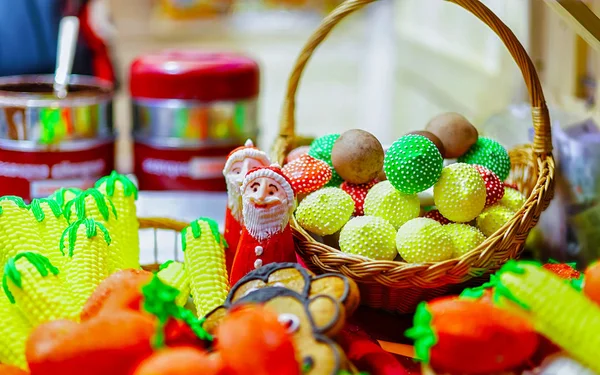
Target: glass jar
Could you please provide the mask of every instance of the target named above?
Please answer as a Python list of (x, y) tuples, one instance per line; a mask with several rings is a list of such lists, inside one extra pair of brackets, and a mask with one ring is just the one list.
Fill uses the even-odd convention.
[(142, 56), (134, 62), (131, 68), (130, 88), (133, 104), (135, 173), (141, 190), (212, 191), (227, 191), (222, 172), (228, 153), (249, 138), (255, 139), (258, 135), (257, 116), (257, 100), (259, 89), (259, 71), (257, 63), (248, 57), (230, 53), (191, 51), (167, 51), (156, 54)]
[(18, 195), (27, 200), (48, 196), (59, 188), (67, 186), (85, 189), (91, 187), (97, 179), (111, 172), (114, 167), (114, 142), (112, 120), (112, 107), (113, 89), (110, 83), (91, 77), (73, 75), (70, 79), (69, 92), (66, 98), (60, 99), (54, 96), (52, 85), (54, 77), (49, 75), (40, 76), (13, 76), (0, 78), (0, 195)]

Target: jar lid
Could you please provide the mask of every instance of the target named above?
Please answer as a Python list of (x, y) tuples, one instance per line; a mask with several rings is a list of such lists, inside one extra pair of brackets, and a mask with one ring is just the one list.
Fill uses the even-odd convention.
[(217, 101), (240, 100), (253, 98), (257, 96), (259, 91), (259, 68), (257, 63), (249, 57), (232, 53), (182, 50), (168, 50), (162, 52), (144, 55), (138, 58), (132, 63), (130, 73), (130, 93), (133, 98), (174, 99), (209, 101)]

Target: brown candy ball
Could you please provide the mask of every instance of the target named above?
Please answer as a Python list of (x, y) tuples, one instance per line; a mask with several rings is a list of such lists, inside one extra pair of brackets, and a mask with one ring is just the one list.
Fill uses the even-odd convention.
[(341, 134), (334, 144), (331, 155), (332, 164), (339, 175), (346, 181), (355, 184), (361, 184), (369, 182), (376, 178), (383, 168), (384, 154), (383, 147), (377, 138), (370, 133), (359, 129), (352, 129)]
[(478, 139), (478, 131), (465, 117), (457, 113), (450, 112), (439, 115), (432, 119), (426, 126), (426, 130), (434, 134), (440, 139), (444, 146), (446, 152), (442, 152), (443, 157), (447, 159), (454, 159), (459, 157), (466, 153), (469, 149)]
[(427, 138), (433, 142), (436, 146), (440, 152), (440, 153), (443, 157), (445, 153), (445, 149), (444, 145), (440, 139), (434, 134), (428, 131), (414, 131), (407, 134), (414, 134), (423, 136)]

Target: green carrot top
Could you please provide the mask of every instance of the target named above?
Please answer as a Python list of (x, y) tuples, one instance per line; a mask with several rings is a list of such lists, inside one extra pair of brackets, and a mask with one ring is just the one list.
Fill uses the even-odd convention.
[(123, 195), (126, 197), (133, 195), (135, 200), (139, 199), (138, 198), (138, 190), (134, 183), (128, 178), (124, 175), (119, 174), (115, 171), (112, 171), (111, 175), (100, 178), (96, 183), (94, 187), (99, 188), (103, 183), (105, 186), (106, 194), (111, 197), (114, 195), (117, 182), (121, 184), (123, 189)]
[(426, 302), (421, 302), (418, 306), (414, 316), (414, 326), (405, 332), (405, 336), (414, 340), (416, 359), (428, 364), (430, 360), (430, 349), (437, 343), (438, 339), (432, 324), (433, 317)]
[(198, 320), (191, 311), (177, 305), (175, 301), (180, 292), (179, 290), (164, 283), (155, 274), (150, 283), (142, 287), (142, 291), (144, 298), (143, 309), (149, 313), (156, 316), (159, 322), (155, 336), (153, 340), (153, 346), (157, 349), (163, 347), (165, 343), (164, 329), (168, 321), (172, 318), (184, 321), (201, 340), (212, 341), (212, 336), (202, 328), (205, 319)]
[(110, 213), (112, 210), (113, 217), (117, 218), (117, 212), (115, 207), (111, 200), (107, 196), (103, 195), (100, 191), (94, 188), (86, 190), (78, 195), (76, 198), (68, 202), (65, 207), (64, 212), (66, 219), (70, 222), (72, 212), (71, 212), (73, 205), (75, 208), (75, 214), (77, 219), (82, 219), (86, 217), (88, 213), (86, 209), (87, 200), (88, 196), (92, 199), (104, 220), (107, 221), (110, 219)]
[(228, 247), (228, 245), (223, 237), (219, 231), (218, 223), (214, 220), (210, 218), (201, 217), (196, 220), (191, 222), (189, 226), (184, 228), (181, 233), (182, 235), (182, 248), (185, 252), (187, 245), (186, 234), (189, 228), (191, 230), (193, 238), (198, 239), (202, 235), (202, 231), (201, 227), (199, 223), (202, 221), (208, 224), (211, 232), (215, 241), (225, 247)]
[(59, 248), (62, 254), (65, 255), (64, 248), (65, 250), (65, 238), (68, 238), (68, 244), (69, 256), (72, 257), (74, 253), (75, 244), (77, 239), (77, 234), (80, 227), (84, 227), (85, 229), (87, 238), (90, 239), (96, 236), (98, 232), (98, 228), (102, 232), (103, 238), (107, 245), (111, 245), (111, 238), (108, 229), (101, 223), (91, 218), (86, 218), (77, 221), (69, 225), (65, 230), (61, 236), (59, 244)]
[(14, 304), (15, 300), (8, 286), (8, 280), (11, 280), (17, 287), (22, 288), (22, 277), (21, 273), (18, 269), (16, 264), (19, 259), (24, 258), (33, 265), (42, 277), (47, 277), (49, 274), (58, 275), (60, 270), (54, 266), (52, 264), (48, 258), (36, 252), (22, 252), (11, 258), (7, 262), (5, 266), (2, 282), (3, 289), (10, 302)]

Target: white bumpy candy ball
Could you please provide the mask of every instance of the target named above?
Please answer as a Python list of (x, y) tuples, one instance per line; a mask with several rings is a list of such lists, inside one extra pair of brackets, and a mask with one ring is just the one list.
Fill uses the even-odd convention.
[(415, 218), (404, 224), (398, 231), (396, 237), (396, 246), (399, 253), (405, 261), (413, 263), (438, 262), (446, 260), (452, 257), (454, 249), (451, 239), (444, 229), (442, 224), (432, 219), (426, 218)]
[(394, 188), (389, 181), (381, 181), (371, 188), (365, 199), (364, 206), (364, 214), (368, 216), (376, 216), (385, 219), (397, 229), (409, 220), (418, 217), (420, 212), (420, 200), (416, 194), (404, 194)]
[(461, 257), (480, 245), (486, 238), (480, 230), (472, 226), (466, 224), (453, 223), (443, 226), (444, 229), (449, 236), (453, 244), (454, 248), (453, 258)]
[(305, 199), (300, 202), (295, 214), (296, 219), (303, 228), (315, 234), (322, 236), (334, 234), (344, 226), (350, 219), (354, 210), (354, 202), (351, 196), (339, 188), (333, 187), (328, 187), (316, 191), (308, 195)]
[(397, 255), (395, 240), (396, 230), (389, 222), (382, 218), (371, 216), (362, 216), (351, 219), (344, 227), (340, 233), (339, 245), (341, 250), (346, 253), (354, 254), (364, 256), (374, 260), (393, 260)]
[(434, 187), (434, 199), (436, 207), (442, 215), (451, 221), (462, 223), (469, 222), (477, 217), (484, 209), (486, 202), (486, 188), (484, 180), (476, 169), (471, 165), (460, 163), (456, 163), (443, 168), (441, 177)]

